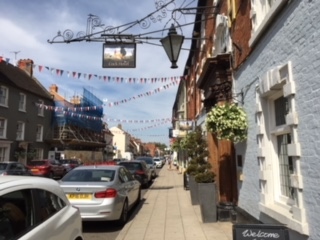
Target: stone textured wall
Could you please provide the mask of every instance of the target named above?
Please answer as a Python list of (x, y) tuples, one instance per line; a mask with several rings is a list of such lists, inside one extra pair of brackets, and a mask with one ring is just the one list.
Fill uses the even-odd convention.
[(239, 187), (239, 206), (258, 219), (261, 215), (258, 204), (260, 192), (259, 187), (259, 168), (257, 160), (257, 151), (255, 113), (255, 87), (258, 82), (258, 77), (270, 69), (277, 66), (291, 61), (293, 68), (293, 78), (296, 84), (296, 107), (299, 119), (298, 132), (298, 137), (301, 144), (301, 172), (303, 176), (303, 186), (304, 202), (307, 213), (310, 235), (309, 240), (316, 240), (320, 239), (320, 187), (319, 183), (320, 173), (320, 153), (319, 149), (320, 121), (320, 106), (319, 102), (320, 82), (320, 23), (320, 1), (304, 0), (300, 1), (289, 1), (285, 8), (269, 29), (258, 42), (251, 54), (235, 74), (236, 84), (236, 93), (243, 89), (247, 89), (244, 99), (244, 105), (249, 118), (249, 133), (246, 147), (243, 145), (236, 146), (238, 152), (244, 152), (243, 167), (244, 180)]

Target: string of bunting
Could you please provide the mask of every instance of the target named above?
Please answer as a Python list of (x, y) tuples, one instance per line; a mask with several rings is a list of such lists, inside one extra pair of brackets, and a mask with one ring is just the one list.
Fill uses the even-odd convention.
[(91, 116), (83, 114), (79, 114), (71, 111), (66, 111), (62, 108), (51, 106), (46, 105), (37, 103), (35, 103), (36, 106), (43, 109), (48, 110), (54, 111), (62, 114), (66, 116), (82, 118), (82, 119), (97, 120), (109, 122), (124, 123), (139, 123), (143, 124), (145, 123), (164, 122), (172, 122), (172, 118), (167, 118), (148, 120), (131, 120), (119, 119), (111, 118), (99, 117)]
[[(46, 70), (59, 77), (61, 77), (65, 74), (68, 78), (71, 77), (77, 79), (91, 80), (96, 79), (103, 80), (104, 82), (123, 83), (131, 83), (133, 84), (138, 83), (142, 84), (151, 83), (168, 82), (179, 81), (184, 79), (184, 77), (182, 76), (160, 77), (144, 78), (130, 77), (120, 77), (101, 75), (89, 73), (82, 73), (74, 71), (69, 71), (55, 68), (42, 65), (33, 64), (33, 69), (38, 69), (39, 72), (42, 73)], [(5, 60), (6, 64), (10, 62), (10, 58), (5, 58), (0, 56), (0, 62)]]
[(71, 111), (75, 112), (84, 111), (89, 111), (102, 109), (104, 105), (105, 106), (111, 107), (116, 106), (117, 106), (121, 104), (129, 102), (133, 100), (137, 100), (138, 99), (146, 96), (150, 96), (160, 92), (160, 91), (169, 89), (170, 87), (174, 86), (179, 83), (177, 82), (172, 82), (170, 83), (165, 85), (161, 87), (155, 89), (151, 91), (146, 92), (142, 94), (139, 94), (135, 96), (125, 99), (119, 101), (111, 102), (103, 104), (103, 106), (92, 106), (84, 107), (64, 107), (52, 106), (48, 106), (40, 104), (38, 104), (38, 108), (39, 106), (43, 107), (48, 110), (61, 111), (67, 111), (67, 112)]
[(148, 126), (141, 128), (140, 128), (129, 130), (127, 131), (130, 132), (142, 131), (146, 130), (160, 126), (167, 123), (168, 122), (162, 122), (157, 124), (149, 126)]

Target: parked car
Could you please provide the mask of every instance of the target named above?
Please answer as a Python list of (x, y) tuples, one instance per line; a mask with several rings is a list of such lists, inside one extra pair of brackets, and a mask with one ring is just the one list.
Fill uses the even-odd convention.
[(15, 175), (30, 176), (31, 174), (27, 167), (23, 164), (18, 162), (10, 161), (6, 162), (0, 162), (0, 176), (9, 175)]
[(82, 231), (82, 223), (79, 210), (71, 205), (57, 182), (51, 179), (45, 179), (37, 177), (23, 176), (7, 176), (5, 177), (0, 177), (0, 239), (18, 239), (22, 240), (35, 239), (58, 240), (64, 239), (69, 240), (83, 240)]
[(149, 186), (149, 184), (152, 180), (151, 172), (147, 165), (144, 161), (139, 161), (133, 160), (131, 161), (123, 161), (118, 164), (125, 167), (135, 176), (135, 178), (141, 183), (142, 187), (144, 187), (145, 188)]
[(32, 175), (37, 176), (41, 176), (51, 178), (59, 178), (63, 177), (66, 173), (67, 171), (65, 167), (57, 160), (46, 159), (44, 160), (32, 160), (27, 166), (31, 172)]
[(142, 161), (140, 160), (145, 161), (149, 168), (151, 172), (151, 174), (153, 179), (156, 178), (157, 175), (156, 171), (156, 167), (155, 162), (154, 162), (152, 157), (146, 156), (142, 156), (138, 157), (134, 160)]
[(117, 165), (98, 165), (94, 166), (81, 166), (74, 169), (65, 175), (59, 182), (69, 201), (80, 210), (81, 216), (83, 221), (103, 221), (116, 220), (122, 225), (126, 223), (128, 218), (128, 213), (130, 209), (140, 202), (141, 196), (141, 185), (139, 181), (135, 179), (133, 175), (123, 166)]
[(80, 166), (80, 164), (78, 160), (74, 159), (63, 159), (59, 161), (64, 167), (66, 170), (66, 172), (68, 172), (76, 167)]
[(162, 160), (159, 158), (153, 158), (153, 160), (155, 163), (156, 168), (162, 168), (163, 164)]
[(118, 164), (123, 161), (127, 161), (127, 159), (125, 158), (114, 158), (113, 161), (117, 164)]

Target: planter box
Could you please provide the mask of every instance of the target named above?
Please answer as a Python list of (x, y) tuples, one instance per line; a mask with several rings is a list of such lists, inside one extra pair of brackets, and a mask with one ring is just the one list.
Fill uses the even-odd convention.
[(201, 215), (203, 223), (217, 222), (217, 207), (216, 184), (214, 183), (198, 183), (198, 192), (199, 196), (198, 197), (200, 205)]
[(191, 204), (194, 205), (199, 205), (199, 201), (198, 194), (199, 196), (198, 189), (198, 184), (195, 180), (194, 176), (189, 175), (189, 187), (191, 199)]

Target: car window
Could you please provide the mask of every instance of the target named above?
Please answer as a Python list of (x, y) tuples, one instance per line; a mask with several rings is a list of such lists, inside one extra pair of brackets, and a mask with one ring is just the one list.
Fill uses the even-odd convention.
[(6, 170), (8, 164), (6, 163), (0, 163), (0, 170)]
[(106, 169), (79, 169), (81, 170), (72, 171), (70, 172), (61, 179), (61, 181), (66, 182), (110, 182), (114, 180), (115, 171), (114, 170)]
[(131, 162), (122, 162), (118, 164), (121, 165), (125, 167), (126, 169), (131, 170), (141, 170), (142, 166), (142, 164), (141, 163)]
[(22, 171), (25, 170), (25, 169), (24, 165), (18, 163), (16, 166), (16, 170)]
[(127, 176), (128, 180), (128, 181), (132, 181), (135, 180), (134, 176), (132, 175), (130, 171), (129, 171), (125, 168), (124, 167), (124, 171)]
[(35, 226), (34, 217), (34, 206), (32, 203), (32, 197), (31, 190), (19, 190), (0, 196), (0, 239), (16, 239), (28, 232)]
[(37, 199), (39, 203), (37, 207), (40, 213), (39, 215), (40, 217), (40, 223), (46, 220), (52, 216), (66, 206), (66, 204), (64, 201), (54, 194), (50, 192), (43, 190), (37, 189), (38, 198)]
[(119, 177), (121, 182), (128, 182), (129, 180), (129, 179), (126, 173), (125, 168), (124, 169), (123, 167), (119, 169)]
[(13, 163), (9, 164), (9, 169), (7, 170), (16, 170), (16, 168), (17, 164)]
[(41, 166), (46, 164), (46, 162), (44, 161), (31, 161), (29, 165), (32, 166)]

